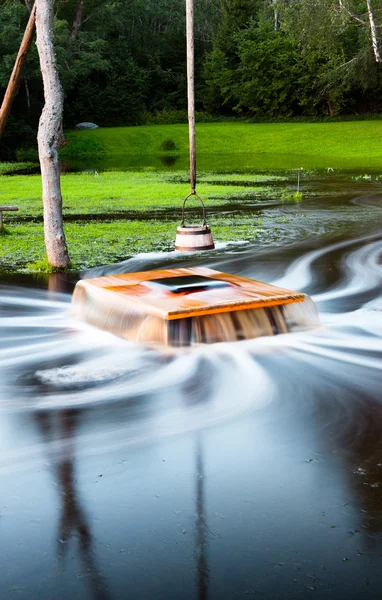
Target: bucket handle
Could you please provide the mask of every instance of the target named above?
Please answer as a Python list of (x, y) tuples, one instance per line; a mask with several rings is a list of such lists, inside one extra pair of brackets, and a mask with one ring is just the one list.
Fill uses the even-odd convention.
[(195, 191), (193, 191), (184, 199), (182, 207), (182, 214), (181, 227), (184, 226), (185, 216), (185, 206), (186, 202), (191, 196), (195, 196), (200, 202), (202, 206), (203, 210), (203, 227), (207, 226), (205, 205), (202, 200), (199, 196)]

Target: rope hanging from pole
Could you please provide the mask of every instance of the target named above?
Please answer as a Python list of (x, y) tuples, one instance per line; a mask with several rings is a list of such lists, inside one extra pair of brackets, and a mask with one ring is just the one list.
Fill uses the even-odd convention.
[(190, 173), (191, 195), (196, 195), (196, 150), (195, 127), (195, 103), (194, 80), (194, 0), (186, 0), (186, 19), (187, 63), (187, 79), (188, 101), (189, 144), (190, 150)]

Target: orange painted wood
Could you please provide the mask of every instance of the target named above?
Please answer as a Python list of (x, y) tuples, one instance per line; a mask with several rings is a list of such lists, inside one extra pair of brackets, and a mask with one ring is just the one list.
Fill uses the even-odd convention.
[[(77, 285), (77, 298), (80, 298), (80, 289), (86, 290), (89, 297), (93, 297), (99, 308), (103, 304), (106, 310), (109, 303), (118, 306), (118, 310), (125, 311), (132, 310), (160, 317), (165, 320), (172, 320), (211, 314), (215, 314), (289, 304), (304, 301), (305, 294), (288, 290), (239, 276), (223, 273), (204, 267), (194, 267), (132, 273), (108, 276), (80, 281)], [(163, 288), (157, 287), (149, 287), (149, 280), (184, 276), (197, 275), (216, 279), (230, 283), (231, 287), (180, 294), (175, 294)]]

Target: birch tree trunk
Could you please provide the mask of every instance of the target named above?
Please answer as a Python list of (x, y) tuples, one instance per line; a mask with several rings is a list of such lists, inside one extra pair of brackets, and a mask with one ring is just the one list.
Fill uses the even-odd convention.
[[(372, 43), (372, 47), (375, 59), (377, 63), (382, 63), (382, 59), (379, 50), (379, 45), (377, 35), (377, 27), (381, 27), (375, 24), (374, 14), (372, 9), (370, 0), (366, 0), (368, 15), (371, 38)], [(339, 7), (346, 12), (352, 18), (358, 22), (365, 26), (368, 25), (366, 21), (353, 14), (344, 4), (343, 0), (339, 0)]]
[(277, 31), (279, 28), (279, 13), (278, 9), (277, 0), (272, 0), (274, 15), (274, 31)]
[(62, 209), (62, 198), (60, 186), (60, 176), (58, 156), (58, 151), (63, 139), (62, 126), (63, 104), (63, 91), (59, 79), (56, 62), (53, 40), (54, 8), (55, 0), (37, 0), (36, 25), (37, 45), (44, 88), (45, 103), (39, 123), (38, 134), (38, 148), (42, 179), (42, 191), (44, 211), (44, 236), (49, 265), (59, 268), (66, 268), (70, 262), (63, 226)]
[(370, 0), (366, 0), (367, 5), (371, 36), (372, 42), (372, 46), (376, 62), (382, 63), (382, 60), (379, 51), (379, 47), (377, 37), (376, 27), (372, 10)]

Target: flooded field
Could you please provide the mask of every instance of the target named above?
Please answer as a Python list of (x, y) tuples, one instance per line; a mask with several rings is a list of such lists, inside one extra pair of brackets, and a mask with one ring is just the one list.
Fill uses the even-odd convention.
[[(346, 175), (334, 178), (316, 176), (309, 185), (319, 194), (298, 204), (270, 201), (252, 208), (265, 225), (254, 243), (218, 244), (216, 252), (188, 255), (174, 253), (142, 254), (116, 265), (95, 268), (78, 275), (4, 276), (0, 288), (0, 469), (2, 484), (0, 511), (0, 598), (40, 599), (111, 599), (124, 598), (169, 600), (259, 598), (279, 600), (309, 597), (343, 599), (379, 596), (382, 583), (382, 293), (382, 188), (375, 178), (357, 181)], [(320, 312), (321, 326), (310, 330), (254, 340), (197, 347), (171, 352), (129, 343), (77, 321), (71, 314), (71, 293), (77, 278), (141, 270), (201, 265), (310, 293)], [(227, 207), (248, 217), (249, 205)]]

